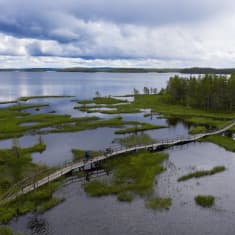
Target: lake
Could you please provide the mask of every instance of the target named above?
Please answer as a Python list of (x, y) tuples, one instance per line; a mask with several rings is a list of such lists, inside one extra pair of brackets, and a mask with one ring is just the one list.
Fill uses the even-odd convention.
[[(132, 203), (122, 203), (112, 196), (93, 198), (86, 196), (79, 181), (69, 184), (59, 189), (55, 194), (63, 196), (66, 200), (54, 208), (41, 215), (29, 214), (15, 218), (9, 223), (14, 231), (21, 231), (26, 235), (72, 235), (76, 234), (87, 235), (115, 234), (142, 235), (149, 234), (176, 235), (233, 234), (235, 230), (234, 220), (235, 216), (235, 188), (233, 183), (235, 172), (235, 154), (227, 151), (211, 143), (192, 143), (183, 146), (179, 146), (166, 150), (170, 158), (165, 162), (166, 170), (159, 177), (154, 189), (157, 195), (171, 197), (173, 203), (171, 208), (166, 211), (153, 211), (145, 208), (143, 199), (137, 197)], [(76, 96), (72, 99), (88, 99), (94, 97), (97, 91), (102, 95), (118, 95), (133, 94), (133, 88), (143, 91), (143, 86), (160, 89), (165, 87), (170, 76), (175, 74), (142, 73), (138, 74), (132, 73), (69, 73), (47, 72), (1, 72), (0, 77), (0, 101), (14, 100), (19, 97), (24, 96), (69, 95)], [(46, 151), (41, 154), (37, 153), (32, 155), (33, 161), (46, 164), (50, 166), (56, 166), (72, 159), (71, 148), (97, 150), (101, 150), (112, 145), (115, 138), (125, 136), (115, 135), (115, 128), (100, 128), (74, 133), (65, 133), (42, 135), (43, 140), (47, 146)], [(180, 121), (173, 123), (157, 114), (153, 118), (144, 116), (144, 112), (140, 114), (122, 114), (124, 120), (142, 121), (162, 125), (167, 125), (169, 128), (147, 131), (150, 136), (157, 140), (188, 135), (189, 126)], [(109, 118), (116, 115), (107, 115), (98, 113), (87, 114), (74, 109), (75, 103), (71, 102), (71, 98), (62, 98), (60, 99), (42, 99), (30, 100), (26, 103), (50, 103), (49, 107), (42, 108), (39, 112), (49, 112), (53, 110), (60, 114), (69, 114), (75, 117), (91, 115), (96, 115), (102, 118)], [(194, 170), (205, 169), (210, 169), (218, 165), (226, 166), (226, 171), (216, 175), (195, 180), (195, 179), (178, 183), (177, 178)], [(213, 194), (217, 200), (215, 206), (210, 209), (201, 208), (195, 204), (194, 197), (199, 194)], [(25, 147), (37, 143), (38, 135), (27, 135), (20, 138), (20, 145)], [(12, 144), (12, 139), (0, 141), (0, 148), (10, 148)], [(32, 220), (36, 221), (34, 228), (29, 229), (28, 224)], [(0, 104), (0, 108), (7, 106)], [(35, 112), (34, 108), (28, 112)]]

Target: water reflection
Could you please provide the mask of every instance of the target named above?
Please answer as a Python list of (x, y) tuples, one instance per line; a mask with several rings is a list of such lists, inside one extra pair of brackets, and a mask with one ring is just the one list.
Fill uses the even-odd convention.
[(33, 235), (49, 235), (49, 224), (45, 218), (44, 218), (40, 215), (36, 213), (35, 212), (29, 220), (27, 224), (27, 226), (31, 232), (30, 234)]
[[(233, 234), (234, 230), (234, 220), (235, 206), (234, 202), (235, 194), (235, 187), (233, 183), (235, 172), (235, 153), (228, 152), (221, 148), (213, 144), (207, 143), (194, 143), (167, 150), (170, 156), (167, 165), (167, 170), (158, 178), (158, 182), (155, 186), (155, 192), (161, 196), (170, 196), (173, 200), (173, 204), (169, 211), (159, 212), (152, 211), (145, 208), (143, 199), (137, 197), (132, 203), (120, 203), (112, 196), (97, 198), (87, 197), (79, 183), (74, 183), (62, 188), (57, 192), (57, 196), (62, 196), (66, 198), (65, 201), (53, 209), (48, 211), (42, 216), (50, 226), (48, 229), (48, 235), (80, 234), (84, 235), (88, 235), (92, 234), (97, 235), (109, 234), (118, 235), (122, 234), (135, 235), (156, 234), (193, 235), (206, 234), (210, 235)], [(209, 169), (217, 165), (223, 165), (227, 168), (225, 172), (211, 176), (179, 183), (177, 181), (178, 177), (195, 169)], [(194, 201), (194, 197), (198, 194), (213, 194), (216, 198), (216, 204), (214, 208), (210, 209), (205, 209), (197, 206)], [(22, 216), (16, 221), (12, 221), (10, 225), (17, 231), (23, 231), (25, 235), (31, 234), (31, 231), (25, 226), (28, 222), (29, 216)]]
[(44, 72), (0, 72), (0, 81), (1, 85), (0, 90), (0, 101), (13, 100), (21, 96), (33, 96), (38, 95), (42, 96), (49, 95), (73, 95), (81, 99), (91, 98), (95, 96), (96, 91), (99, 91), (101, 95), (120, 95), (133, 93), (133, 87), (141, 91), (144, 86), (151, 87), (155, 87), (159, 90), (165, 87), (169, 77), (175, 75), (168, 73), (148, 73), (144, 74), (116, 73), (64, 73), (52, 72), (48, 73)]

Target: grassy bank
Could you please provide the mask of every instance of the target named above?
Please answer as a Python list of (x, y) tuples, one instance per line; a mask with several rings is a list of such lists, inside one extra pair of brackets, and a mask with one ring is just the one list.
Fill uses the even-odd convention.
[(208, 129), (204, 126), (198, 126), (193, 128), (192, 127), (189, 131), (189, 134), (195, 134), (204, 133), (208, 132)]
[(210, 170), (204, 170), (198, 171), (191, 173), (188, 174), (183, 176), (178, 179), (179, 183), (180, 181), (184, 181), (194, 178), (198, 178), (202, 177), (209, 176), (225, 171), (226, 168), (223, 166), (217, 166), (212, 169)]
[(25, 148), (20, 147), (16, 144), (10, 149), (1, 149), (0, 152), (0, 197), (14, 185), (23, 179), (32, 177), (36, 174), (39, 176), (43, 175), (43, 172), (50, 170), (46, 166), (42, 165), (37, 165), (32, 163), (30, 154), (34, 152), (43, 152), (46, 147), (42, 142), (31, 147)]
[(212, 136), (210, 136), (206, 137), (199, 141), (204, 142), (210, 142), (218, 145), (229, 151), (235, 152), (235, 140), (233, 140), (233, 139), (226, 136), (216, 135)]
[(50, 183), (36, 190), (25, 195), (19, 197), (15, 200), (7, 203), (3, 205), (0, 205), (0, 222), (3, 223), (8, 223), (12, 218), (16, 216), (25, 214), (29, 212), (37, 212), (42, 213), (51, 208), (55, 206), (63, 200), (62, 198), (57, 198), (53, 196), (53, 194), (58, 188), (61, 184), (61, 181), (57, 181)]
[(214, 204), (215, 198), (213, 196), (209, 195), (199, 195), (195, 197), (195, 201), (197, 205), (199, 205), (203, 207), (212, 207)]
[(10, 228), (11, 227), (5, 226), (0, 226), (0, 235), (24, 235), (21, 233), (14, 234)]
[(161, 163), (167, 158), (167, 154), (163, 153), (151, 153), (143, 151), (141, 152), (113, 159), (108, 160), (102, 164), (106, 171), (113, 171), (113, 176), (111, 181), (93, 180), (89, 182), (84, 185), (84, 189), (88, 195), (93, 196), (116, 195), (119, 200), (124, 201), (131, 201), (135, 195), (140, 195), (141, 197), (145, 197), (153, 192), (153, 187), (156, 175), (160, 174), (164, 169)]

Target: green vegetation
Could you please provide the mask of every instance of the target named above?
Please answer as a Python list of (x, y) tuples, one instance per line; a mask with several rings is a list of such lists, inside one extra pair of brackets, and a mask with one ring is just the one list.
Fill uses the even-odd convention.
[[(95, 113), (97, 112), (105, 114), (113, 114), (130, 113), (139, 113), (140, 111), (140, 110), (136, 108), (132, 105), (126, 104), (110, 105), (104, 105), (98, 104), (100, 105), (91, 105), (87, 106), (83, 105), (83, 106), (74, 107), (74, 109), (78, 109), (83, 112), (91, 113)], [(90, 102), (88, 101), (83, 101), (86, 102)], [(101, 109), (104, 108), (106, 109)]]
[[(11, 107), (1, 110), (2, 111), (8, 110), (17, 111), (24, 111), (24, 110), (33, 108), (35, 109), (43, 107), (46, 107), (50, 105), (48, 104), (16, 104), (18, 105), (9, 106)], [(22, 113), (20, 114), (19, 112), (19, 115), (23, 115)], [(25, 112), (24, 115), (27, 115)]]
[[(18, 104), (10, 107), (4, 108), (0, 110), (0, 119), (5, 124), (0, 126), (0, 139), (14, 138), (22, 136), (27, 133), (42, 133), (41, 129), (49, 127), (53, 129), (45, 131), (48, 133), (57, 132), (68, 132), (81, 131), (91, 129), (95, 129), (101, 127), (118, 127), (116, 128), (124, 127), (124, 125), (135, 125), (135, 127), (128, 128), (125, 130), (120, 130), (120, 133), (136, 132), (136, 126), (138, 131), (160, 128), (160, 126), (156, 126), (151, 124), (134, 122), (135, 121), (123, 121), (120, 116), (113, 118), (109, 119), (101, 120), (97, 117), (91, 117), (73, 118), (69, 115), (45, 114), (41, 113), (37, 114), (30, 114), (24, 111), (31, 108), (38, 109), (44, 106), (48, 106), (48, 104), (32, 104), (26, 105)], [(136, 113), (136, 108), (126, 108), (127, 104), (125, 105), (116, 105), (118, 111), (114, 111), (118, 113), (127, 110), (127, 112), (131, 112), (134, 110)], [(101, 102), (119, 102), (119, 99), (107, 98), (101, 98), (97, 97), (100, 103)], [(26, 123), (34, 123), (34, 125), (21, 125)], [(107, 99), (110, 101), (103, 101), (103, 99)]]
[(19, 197), (16, 199), (7, 203), (0, 205), (0, 223), (8, 223), (13, 217), (24, 214), (30, 212), (36, 211), (42, 213), (46, 210), (58, 204), (62, 199), (53, 197), (53, 194), (58, 187), (59, 187), (61, 183), (60, 181), (56, 181), (51, 183), (50, 183), (34, 191)]
[[(84, 189), (88, 195), (92, 196), (117, 195), (119, 200), (124, 201), (132, 200), (134, 197), (134, 195), (139, 195), (143, 197), (148, 195), (153, 192), (153, 187), (156, 175), (160, 174), (164, 169), (161, 163), (167, 158), (167, 154), (163, 153), (150, 153), (145, 151), (131, 154), (114, 159), (110, 159), (106, 161), (102, 165), (106, 171), (113, 171), (112, 180), (108, 182), (97, 180), (93, 180), (89, 182), (84, 185)], [(132, 197), (129, 197), (131, 193)]]
[(115, 141), (119, 143), (123, 146), (127, 147), (131, 147), (137, 145), (144, 145), (151, 144), (155, 142), (149, 135), (142, 133), (141, 134), (135, 135), (135, 134), (125, 137), (116, 139)]
[(217, 135), (211, 136), (206, 137), (199, 141), (204, 142), (211, 142), (216, 144), (220, 146), (229, 151), (235, 152), (235, 140), (233, 140), (233, 139), (226, 136)]
[(171, 206), (172, 202), (171, 198), (165, 198), (155, 197), (157, 198), (152, 198), (146, 201), (145, 205), (147, 206), (145, 207), (155, 210), (169, 209)]
[(195, 202), (199, 205), (203, 207), (211, 207), (215, 204), (214, 203), (215, 198), (213, 196), (209, 195), (199, 195), (195, 197)]
[(208, 129), (204, 126), (197, 126), (189, 130), (189, 134), (193, 134), (204, 133), (208, 132)]
[(2, 101), (4, 102), (0, 102), (0, 104), (8, 104), (17, 103), (17, 101)]
[[(6, 226), (0, 226), (0, 235), (13, 235), (15, 234), (11, 231), (13, 230), (10, 229), (10, 227)], [(18, 233), (14, 235), (16, 235), (23, 235), (20, 233)]]
[(210, 176), (221, 172), (225, 171), (226, 168), (223, 166), (217, 166), (212, 169), (210, 170), (199, 171), (188, 174), (183, 176), (178, 179), (179, 183), (180, 181), (184, 181), (194, 178), (198, 178), (206, 176)]
[(90, 158), (93, 158), (102, 154), (98, 153), (100, 152), (94, 151), (86, 150), (72, 149), (73, 156), (73, 160), (74, 162), (79, 161), (85, 159), (85, 152), (88, 152), (90, 156)]
[(134, 133), (141, 132), (143, 131), (156, 129), (167, 128), (166, 126), (160, 126), (148, 123), (139, 123), (139, 124), (134, 126), (134, 127), (124, 129), (115, 131), (115, 134), (121, 134)]
[(109, 97), (95, 97), (93, 100), (95, 104), (105, 104), (109, 105), (122, 103), (126, 103), (129, 101), (121, 99), (120, 99)]
[(132, 193), (128, 192), (121, 192), (117, 195), (117, 199), (122, 202), (129, 202), (133, 201), (134, 197), (134, 195)]
[[(71, 67), (73, 68), (54, 69), (58, 72), (99, 72), (120, 73), (149, 73), (147, 72), (156, 73), (176, 73), (197, 74), (228, 74), (235, 73), (235, 69), (231, 68), (219, 68), (221, 69), (213, 68), (203, 68), (199, 67), (185, 68), (156, 68), (132, 68), (134, 67), (125, 68), (119, 67), (121, 68), (115, 68), (109, 67), (111, 68), (96, 67), (92, 68), (84, 67)], [(2, 71), (14, 71), (14, 69), (0, 69), (0, 73)], [(36, 69), (21, 69), (21, 71), (34, 71), (38, 69)]]
[[(75, 107), (82, 111), (91, 113), (94, 112), (98, 112), (106, 114), (136, 113), (140, 112), (141, 109), (151, 109), (155, 113), (159, 113), (163, 114), (165, 118), (176, 118), (190, 124), (194, 124), (202, 127), (192, 130), (192, 134), (206, 129), (210, 129), (221, 128), (230, 123), (235, 117), (235, 112), (221, 112), (209, 110), (205, 110), (197, 108), (193, 106), (171, 102), (169, 96), (165, 90), (163, 90), (158, 94), (138, 94), (138, 93), (134, 95), (134, 101), (129, 103), (117, 105), (107, 105), (105, 106), (101, 105), (83, 106)], [(108, 108), (113, 108), (109, 110), (100, 110), (101, 107)]]
[(26, 178), (30, 178), (35, 176), (36, 173), (39, 176), (43, 175), (43, 172), (50, 170), (45, 166), (41, 165), (37, 165), (31, 162), (31, 158), (30, 154), (34, 152), (42, 152), (45, 150), (46, 146), (42, 143), (37, 144), (31, 147), (25, 148), (21, 148), (16, 140), (14, 140), (13, 147), (10, 149), (1, 149), (0, 152), (0, 198), (8, 190), (14, 185), (18, 182)]
[(178, 104), (202, 109), (203, 110), (212, 110), (216, 112), (220, 111), (227, 112), (235, 111), (235, 92), (234, 94), (235, 86), (235, 75), (232, 75), (228, 78), (222, 75), (205, 75), (198, 78), (194, 77), (186, 78), (181, 78), (178, 76), (172, 77), (168, 82), (167, 88), (163, 91), (166, 101), (172, 104)]
[(164, 114), (166, 118), (172, 118), (170, 117), (178, 118), (187, 122), (194, 124), (208, 124), (214, 127), (221, 127), (227, 124), (227, 123), (235, 118), (235, 112), (233, 113), (219, 112), (205, 111), (201, 109), (193, 108), (188, 106), (176, 104), (171, 104), (166, 102), (166, 99), (164, 94), (161, 93), (156, 95), (136, 95), (133, 103), (125, 106), (130, 106), (134, 107), (138, 109), (152, 109), (153, 112)]
[(101, 104), (111, 105), (123, 103), (127, 103), (129, 101), (121, 99), (120, 99), (109, 97), (96, 97), (91, 100), (82, 100), (76, 101), (80, 104), (86, 105), (87, 104), (91, 104), (93, 103), (98, 105)]
[[(37, 108), (45, 105), (33, 105), (16, 105), (6, 108), (0, 109), (0, 120), (5, 124), (0, 126), (0, 139), (14, 138), (22, 136), (26, 133), (30, 132), (37, 133), (41, 133), (40, 129), (48, 127), (54, 128), (51, 130), (46, 131), (48, 132), (65, 132), (80, 131), (90, 129), (95, 129), (99, 127), (121, 127), (127, 124), (131, 125), (136, 123), (134, 122), (127, 122), (123, 121), (121, 117), (118, 117), (106, 120), (101, 120), (97, 117), (91, 117), (73, 118), (68, 115), (44, 114), (30, 114), (22, 111), (29, 108)], [(26, 123), (36, 123), (33, 125), (21, 125)]]
[(63, 198), (51, 197), (49, 200), (42, 203), (40, 204), (42, 205), (38, 206), (37, 210), (39, 213), (43, 213), (48, 210), (54, 207), (63, 201), (65, 200)]
[(46, 99), (51, 98), (70, 98), (74, 96), (28, 96), (26, 97), (21, 97), (17, 100), (22, 101), (27, 101), (33, 99), (43, 99), (48, 98)]

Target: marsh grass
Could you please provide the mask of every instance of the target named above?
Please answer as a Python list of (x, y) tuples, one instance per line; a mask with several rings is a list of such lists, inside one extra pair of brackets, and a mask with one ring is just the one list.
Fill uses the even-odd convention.
[(213, 196), (209, 195), (199, 195), (195, 197), (195, 201), (197, 205), (199, 205), (203, 207), (212, 207), (214, 204), (215, 198)]
[(111, 182), (107, 182), (98, 180), (93, 180), (89, 182), (84, 185), (84, 189), (88, 195), (92, 196), (117, 195), (123, 199), (130, 193), (134, 195), (139, 195), (143, 197), (147, 195), (153, 191), (154, 180), (156, 175), (160, 174), (164, 169), (162, 163), (168, 156), (164, 153), (151, 153), (144, 151), (127, 155), (112, 159), (110, 159), (103, 163), (103, 168), (107, 171), (112, 171), (112, 178)]
[(213, 136), (209, 136), (204, 138), (199, 141), (204, 142), (210, 142), (218, 145), (229, 151), (235, 152), (235, 140), (232, 139), (232, 138), (225, 136), (219, 135), (215, 135)]
[[(14, 235), (10, 227), (6, 226), (0, 226), (0, 235)], [(18, 233), (16, 234), (15, 235), (24, 235), (22, 233)]]
[(121, 138), (116, 139), (115, 141), (122, 145), (123, 146), (127, 147), (131, 147), (137, 145), (144, 145), (151, 144), (155, 142), (155, 140), (151, 138), (148, 134), (140, 133), (142, 134), (136, 134), (138, 135), (133, 134), (129, 136)]
[(61, 179), (50, 183), (34, 191), (27, 194), (21, 196), (14, 200), (2, 205), (0, 205), (0, 222), (5, 224), (9, 222), (13, 217), (31, 212), (37, 211), (41, 213), (42, 213), (51, 208), (55, 206), (64, 199), (53, 197), (53, 193), (56, 191), (63, 181), (63, 177)]
[(189, 130), (189, 134), (195, 134), (204, 133), (208, 132), (208, 129), (204, 126), (197, 126), (195, 127), (194, 127)]
[(146, 201), (145, 204), (146, 208), (152, 209), (154, 210), (158, 210), (169, 209), (171, 206), (172, 202), (171, 198), (166, 198), (154, 197), (156, 198), (152, 198)]
[(64, 198), (53, 197), (49, 199), (49, 200), (42, 203), (40, 205), (37, 209), (37, 210), (39, 213), (43, 213), (48, 210), (55, 207), (55, 206), (59, 204), (63, 201), (64, 201)]
[(115, 134), (123, 134), (132, 133), (143, 132), (143, 131), (156, 129), (167, 128), (166, 126), (161, 126), (148, 123), (139, 123), (139, 124), (133, 127), (120, 130), (115, 131)]
[(121, 193), (117, 194), (117, 199), (122, 202), (129, 202), (133, 201), (134, 197), (134, 194), (129, 192), (119, 192)]
[(33, 99), (42, 99), (57, 98), (71, 98), (74, 96), (29, 96), (25, 97), (21, 97), (17, 100), (20, 101), (27, 101)]
[(30, 154), (34, 152), (43, 152), (46, 148), (46, 144), (45, 146), (42, 142), (31, 147), (25, 148), (21, 148), (17, 146), (14, 146), (10, 149), (1, 149), (0, 152), (0, 197), (16, 183), (24, 178), (30, 177), (34, 175), (35, 175), (36, 172), (41, 172), (49, 169), (45, 166), (41, 165), (37, 165), (33, 163)]
[(95, 97), (91, 100), (80, 100), (76, 101), (77, 103), (85, 105), (88, 104), (92, 104), (101, 105), (99, 104), (111, 105), (125, 103), (129, 102), (127, 100), (119, 99), (111, 97)]
[(194, 178), (198, 178), (202, 177), (209, 176), (225, 171), (227, 169), (223, 166), (217, 166), (212, 169), (210, 170), (204, 170), (203, 172), (203, 170), (191, 173), (188, 174), (183, 176), (178, 179), (179, 183), (180, 181), (184, 181)]

